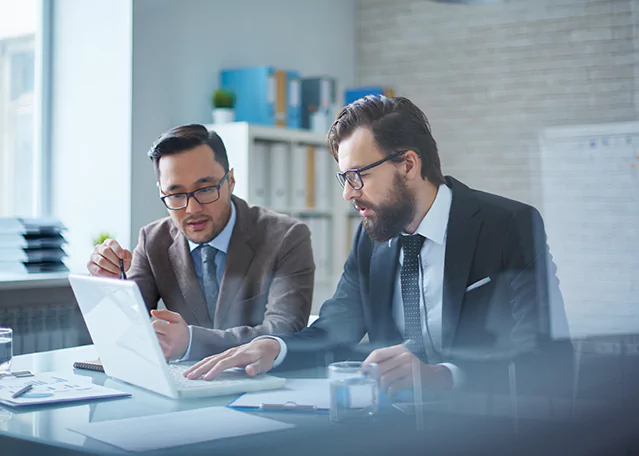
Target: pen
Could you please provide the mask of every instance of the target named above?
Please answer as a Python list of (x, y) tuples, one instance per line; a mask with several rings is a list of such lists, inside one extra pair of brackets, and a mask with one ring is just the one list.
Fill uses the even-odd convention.
[(12, 395), (12, 398), (17, 398), (21, 396), (29, 391), (33, 388), (33, 384), (29, 384), (27, 385), (16, 392)]
[(304, 411), (313, 411), (317, 410), (316, 406), (312, 405), (300, 405), (290, 402), (282, 404), (273, 404), (263, 403), (258, 407), (262, 410), (283, 410)]
[(119, 261), (120, 271), (120, 278), (124, 280), (126, 280), (127, 279), (124, 267), (124, 265), (123, 261), (120, 257)]

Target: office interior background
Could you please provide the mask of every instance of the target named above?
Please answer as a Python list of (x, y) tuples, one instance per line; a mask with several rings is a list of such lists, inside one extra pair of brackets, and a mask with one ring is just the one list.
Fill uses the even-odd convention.
[[(615, 365), (620, 356), (639, 355), (635, 334), (639, 331), (639, 70), (639, 0), (518, 0), (474, 1), (383, 0), (0, 0), (0, 217), (53, 217), (66, 227), (65, 263), (71, 271), (84, 271), (95, 237), (107, 232), (127, 248), (134, 249), (140, 227), (167, 214), (155, 185), (155, 174), (146, 153), (153, 140), (172, 126), (188, 123), (211, 124), (211, 93), (220, 86), (220, 71), (229, 68), (264, 66), (295, 70), (303, 77), (326, 76), (336, 80), (336, 110), (343, 105), (345, 90), (358, 87), (385, 86), (415, 102), (428, 115), (446, 173), (473, 187), (529, 203), (538, 208), (544, 217), (567, 308), (572, 338), (583, 341), (585, 353)], [(0, 271), (0, 326), (16, 327), (16, 355), (90, 342), (66, 280), (29, 277)], [(332, 255), (324, 292), (333, 286), (348, 248), (353, 217), (331, 172), (320, 178), (335, 200), (328, 241)], [(246, 156), (229, 146), (230, 166), (246, 167)], [(290, 168), (280, 179), (291, 182)]]

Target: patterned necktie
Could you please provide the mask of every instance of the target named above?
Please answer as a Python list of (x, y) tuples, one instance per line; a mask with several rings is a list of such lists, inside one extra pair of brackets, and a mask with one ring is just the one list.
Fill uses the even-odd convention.
[(218, 294), (218, 286), (216, 272), (215, 258), (218, 250), (207, 244), (201, 246), (202, 270), (202, 288), (203, 288), (207, 306), (212, 323), (214, 322), (215, 311)]
[(401, 239), (404, 256), (400, 275), (405, 327), (405, 339), (410, 342), (410, 350), (423, 361), (426, 361), (426, 355), (422, 330), (420, 310), (420, 294), (419, 271), (420, 252), (425, 239), (422, 235), (414, 235), (412, 236), (403, 236)]

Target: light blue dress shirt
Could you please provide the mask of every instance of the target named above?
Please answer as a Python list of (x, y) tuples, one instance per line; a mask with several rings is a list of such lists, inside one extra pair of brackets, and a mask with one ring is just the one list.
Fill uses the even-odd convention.
[[(212, 240), (206, 243), (219, 251), (215, 254), (216, 277), (218, 288), (221, 283), (224, 271), (228, 249), (233, 231), (236, 221), (236, 209), (234, 203), (231, 201), (231, 215), (224, 229)], [(188, 242), (196, 274), (201, 288), (202, 286), (202, 268), (201, 249), (197, 248), (204, 244), (193, 243), (189, 240)], [(192, 328), (189, 324), (189, 345), (184, 355), (179, 361), (188, 360), (190, 356), (192, 337)]]

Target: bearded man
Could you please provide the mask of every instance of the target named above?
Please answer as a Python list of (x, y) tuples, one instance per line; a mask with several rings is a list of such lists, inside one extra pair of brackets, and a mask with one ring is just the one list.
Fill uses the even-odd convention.
[[(514, 371), (519, 391), (565, 389), (572, 364), (572, 344), (553, 339), (551, 329), (567, 335), (567, 325), (563, 302), (547, 244), (542, 218), (535, 207), (470, 188), (457, 180), (442, 174), (437, 147), (425, 114), (408, 99), (367, 96), (343, 108), (328, 134), (329, 149), (339, 165), (338, 181), (343, 186), (343, 197), (352, 203), (363, 218), (334, 296), (324, 303), (314, 324), (295, 334), (258, 338), (250, 343), (204, 359), (184, 374), (189, 378), (212, 379), (227, 367), (245, 367), (249, 376), (265, 372), (273, 367), (298, 368), (347, 359), (362, 359), (379, 364), (382, 390), (390, 394), (415, 387), (442, 389), (463, 388), (484, 391), (507, 390), (512, 384)], [(366, 334), (369, 341), (360, 343)]]

